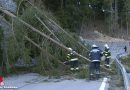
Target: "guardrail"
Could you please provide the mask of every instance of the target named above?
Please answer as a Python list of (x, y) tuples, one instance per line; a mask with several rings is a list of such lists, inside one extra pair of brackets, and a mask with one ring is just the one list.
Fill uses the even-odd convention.
[(115, 61), (117, 65), (117, 66), (120, 70), (124, 80), (125, 90), (130, 90), (130, 83), (128, 77), (128, 75), (123, 65), (121, 64), (120, 60), (122, 56), (124, 53), (120, 53), (122, 54), (118, 54), (116, 57)]

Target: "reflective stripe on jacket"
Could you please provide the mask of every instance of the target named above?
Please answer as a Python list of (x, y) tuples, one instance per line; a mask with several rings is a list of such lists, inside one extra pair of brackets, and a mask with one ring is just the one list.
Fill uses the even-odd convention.
[(103, 55), (107, 58), (111, 58), (111, 52), (109, 50), (105, 50), (103, 53)]
[(78, 58), (74, 58), (69, 61), (74, 61), (78, 60)]
[(100, 60), (93, 60), (90, 62), (100, 62)]
[(67, 60), (74, 61), (78, 60), (78, 59), (77, 55), (76, 55), (72, 53), (68, 54), (67, 55)]

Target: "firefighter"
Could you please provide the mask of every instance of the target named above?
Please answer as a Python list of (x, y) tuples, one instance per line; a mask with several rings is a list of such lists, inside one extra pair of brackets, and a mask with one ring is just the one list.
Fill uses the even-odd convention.
[(92, 44), (92, 48), (89, 54), (89, 57), (91, 61), (90, 66), (90, 78), (91, 80), (95, 72), (97, 80), (100, 76), (100, 64), (101, 58), (103, 55), (102, 51), (100, 50), (98, 46), (94, 44), (93, 46)]
[(105, 49), (103, 53), (103, 54), (105, 57), (105, 65), (108, 69), (110, 66), (109, 62), (110, 64), (111, 53), (109, 49), (109, 46), (106, 44), (104, 45)]
[(67, 48), (72, 51), (70, 52), (72, 53), (67, 54), (67, 60), (69, 60), (70, 66), (70, 70), (79, 70), (78, 63), (78, 59), (77, 55), (74, 54), (75, 51), (71, 48)]

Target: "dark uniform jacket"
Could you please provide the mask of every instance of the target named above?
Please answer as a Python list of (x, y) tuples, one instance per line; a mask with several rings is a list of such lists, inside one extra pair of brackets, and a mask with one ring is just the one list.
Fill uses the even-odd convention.
[(74, 53), (70, 53), (68, 54), (67, 55), (67, 60), (74, 61), (78, 60), (78, 59), (77, 55), (73, 54)]
[(103, 54), (105, 57), (106, 58), (110, 58), (111, 57), (111, 53), (108, 49), (104, 49), (106, 50), (103, 52)]
[(90, 60), (93, 62), (100, 62), (101, 58), (103, 55), (103, 54), (101, 50), (97, 48), (95, 48), (91, 50), (89, 54)]

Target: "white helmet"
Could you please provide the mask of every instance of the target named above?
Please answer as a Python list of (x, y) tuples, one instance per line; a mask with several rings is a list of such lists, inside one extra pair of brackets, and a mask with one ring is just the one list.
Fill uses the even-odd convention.
[(72, 51), (72, 48), (68, 48), (68, 49)]
[(98, 47), (98, 46), (94, 44), (93, 43), (92, 48), (94, 48)]
[(108, 44), (105, 44), (104, 47), (108, 49), (109, 49), (109, 48)]

